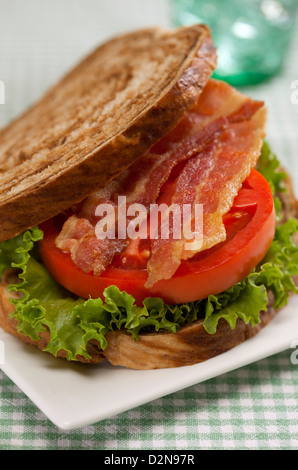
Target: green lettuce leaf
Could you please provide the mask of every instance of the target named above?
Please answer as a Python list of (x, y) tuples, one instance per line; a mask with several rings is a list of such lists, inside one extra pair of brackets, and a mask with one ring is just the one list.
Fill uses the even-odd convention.
[[(200, 319), (206, 331), (210, 334), (216, 333), (218, 323), (221, 318), (227, 321), (231, 328), (235, 328), (238, 317), (253, 326), (259, 323), (260, 311), (266, 310), (268, 302), (267, 289), (274, 293), (275, 308), (280, 308), (287, 304), (290, 292), (298, 293), (292, 277), (298, 275), (298, 248), (293, 241), (293, 236), (298, 230), (298, 220), (290, 219), (284, 224), (277, 227), (274, 240), (263, 262), (246, 278), (228, 290), (218, 295), (211, 295), (206, 299), (181, 305), (170, 306), (165, 304), (161, 298), (147, 298), (141, 307), (136, 305), (133, 297), (125, 292), (120, 292), (117, 287), (111, 286), (104, 290), (104, 299), (84, 299), (74, 296), (57, 283), (38, 259), (37, 243), (43, 236), (43, 232), (37, 228), (29, 230), (10, 240), (0, 243), (0, 276), (10, 267), (19, 269), (19, 282), (9, 286), (9, 292), (18, 291), (21, 298), (10, 300), (15, 306), (14, 316), (18, 322), (18, 330), (34, 340), (39, 339), (39, 334), (47, 329), (50, 334), (50, 340), (45, 350), (56, 356), (59, 350), (65, 350), (67, 359), (75, 361), (78, 354), (88, 359), (87, 343), (91, 340), (97, 340), (103, 350), (107, 347), (106, 335), (110, 331), (125, 329), (136, 341), (140, 332), (164, 330), (175, 333), (184, 325)], [(285, 174), (279, 170), (280, 166), (276, 156), (272, 154), (268, 145), (264, 144), (258, 168), (269, 182), (276, 200), (277, 216), (280, 204), (277, 194), (284, 190), (283, 185)]]
[(223, 294), (216, 296), (209, 296), (206, 307), (206, 316), (203, 324), (206, 331), (210, 334), (215, 334), (216, 332), (218, 323), (220, 319), (225, 319), (233, 330), (234, 329), (238, 318), (242, 319), (246, 324), (250, 323), (252, 327), (259, 323), (259, 312), (267, 309), (268, 298), (266, 289), (263, 284), (257, 285), (256, 280), (257, 276), (256, 274), (252, 274), (236, 286), (233, 287)]
[(15, 306), (15, 311), (13, 315), (18, 321), (18, 331), (37, 341), (40, 333), (49, 330), (50, 334), (50, 340), (45, 350), (56, 356), (59, 350), (65, 350), (68, 360), (74, 360), (78, 354), (89, 360), (86, 344), (92, 339), (98, 341), (102, 349), (106, 348), (107, 344), (105, 336), (108, 331), (124, 328), (131, 332), (136, 340), (140, 329), (153, 329), (157, 331), (164, 329), (175, 333), (184, 322), (189, 308), (167, 307), (160, 298), (149, 298), (144, 301), (143, 307), (136, 306), (134, 298), (125, 292), (120, 292), (116, 286), (109, 286), (104, 293), (105, 301), (98, 299), (90, 299), (86, 300), (74, 296), (57, 283), (42, 264), (30, 254), (35, 243), (42, 238), (43, 234), (41, 230), (34, 228), (6, 242), (0, 243), (0, 259), (1, 273), (11, 267), (19, 269), (19, 277), (20, 283), (9, 285), (9, 291), (19, 291), (22, 295), (21, 299), (10, 299)]
[(264, 176), (269, 183), (271, 187), (272, 191), (274, 195), (280, 192), (284, 192), (285, 190), (283, 183), (287, 177), (286, 173), (280, 169), (281, 165), (277, 157), (271, 150), (267, 142), (263, 142), (262, 150), (257, 166), (258, 171)]
[(264, 141), (262, 148), (261, 156), (260, 156), (257, 167), (258, 171), (265, 177), (269, 184), (273, 195), (276, 212), (276, 218), (278, 222), (280, 218), (279, 213), (281, 209), (281, 202), (277, 194), (287, 191), (286, 190), (283, 184), (287, 176), (285, 172), (281, 170), (281, 166), (279, 161), (277, 157), (271, 150), (268, 144)]

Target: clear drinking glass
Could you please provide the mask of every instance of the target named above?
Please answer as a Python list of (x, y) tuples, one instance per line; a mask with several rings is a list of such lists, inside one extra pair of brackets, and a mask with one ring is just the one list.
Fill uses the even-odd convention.
[(171, 14), (174, 25), (188, 25), (198, 23), (204, 23), (209, 25), (218, 54), (218, 67), (213, 75), (234, 85), (244, 85), (257, 83), (272, 76), (280, 71), (286, 54), (295, 25), (298, 7), (298, 0), (171, 0)]

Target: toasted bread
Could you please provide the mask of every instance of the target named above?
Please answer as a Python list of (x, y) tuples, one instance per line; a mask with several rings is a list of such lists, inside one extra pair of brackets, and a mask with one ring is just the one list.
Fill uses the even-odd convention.
[[(101, 350), (100, 345), (95, 341), (89, 341), (88, 346), (88, 351), (91, 357), (90, 361), (82, 357), (77, 357), (77, 361), (94, 364), (99, 363), (106, 358), (111, 364), (134, 369), (151, 369), (177, 367), (190, 365), (204, 361), (231, 349), (255, 335), (272, 320), (278, 312), (274, 307), (274, 295), (269, 291), (268, 296), (269, 301), (266, 311), (261, 312), (259, 324), (253, 327), (244, 323), (241, 319), (237, 320), (236, 327), (232, 330), (226, 321), (221, 319), (218, 325), (216, 334), (211, 335), (206, 332), (200, 319), (188, 325), (183, 326), (177, 333), (164, 332), (139, 334), (137, 341), (123, 330), (110, 332), (106, 336), (108, 345), (105, 350)], [(50, 337), (47, 331), (41, 334), (40, 341), (34, 341), (17, 331), (17, 321), (10, 316), (14, 311), (14, 305), (8, 300), (13, 294), (8, 294), (7, 285), (17, 282), (17, 272), (13, 269), (7, 271), (0, 285), (0, 326), (6, 331), (25, 342), (33, 345), (42, 350), (46, 347)], [(298, 203), (295, 197), (290, 176), (288, 176), (285, 183), (287, 189), (287, 193), (280, 193), (283, 205), (282, 209), (283, 219), (280, 223), (291, 217), (298, 217)], [(65, 358), (65, 351), (58, 351), (58, 357)]]
[(0, 132), (0, 242), (11, 238), (70, 207), (104, 185), (125, 169), (175, 126), (188, 110), (193, 107), (216, 65), (216, 54), (207, 26), (197, 25), (169, 31), (161, 28), (146, 29), (114, 38), (102, 45), (72, 70), (34, 106)]
[(211, 334), (207, 333), (203, 326), (203, 321), (199, 320), (182, 327), (177, 333), (160, 332), (154, 333), (140, 334), (137, 341), (123, 331), (116, 331), (107, 334), (108, 347), (104, 351), (104, 355), (112, 365), (123, 366), (133, 369), (150, 369), (180, 367), (202, 362), (207, 360), (233, 348), (259, 332), (277, 313), (273, 306), (273, 297), (270, 292), (270, 298), (267, 311), (261, 312), (260, 317), (261, 320), (259, 324), (253, 327), (239, 319), (237, 321), (236, 327), (232, 330), (228, 323), (222, 319), (220, 320), (215, 334)]

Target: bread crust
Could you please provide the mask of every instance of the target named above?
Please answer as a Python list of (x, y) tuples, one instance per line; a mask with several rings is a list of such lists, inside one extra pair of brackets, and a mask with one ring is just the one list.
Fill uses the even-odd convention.
[(97, 49), (47, 93), (38, 103), (0, 132), (0, 241), (6, 240), (50, 218), (77, 203), (118, 175), (172, 129), (188, 110), (193, 107), (216, 65), (216, 54), (208, 28), (202, 24), (170, 31), (159, 28), (147, 29), (121, 36), (109, 41)]

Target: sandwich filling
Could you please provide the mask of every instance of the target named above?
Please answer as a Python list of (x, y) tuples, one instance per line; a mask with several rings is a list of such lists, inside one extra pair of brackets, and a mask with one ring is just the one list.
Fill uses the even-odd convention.
[[(298, 222), (294, 217), (280, 223), (281, 202), (279, 195), (284, 191), (283, 182), (286, 176), (280, 169), (279, 161), (264, 142), (265, 110), (262, 102), (255, 101), (239, 93), (225, 83), (210, 80), (195, 107), (173, 130), (135, 163), (107, 186), (58, 216), (11, 239), (0, 243), (0, 275), (10, 268), (18, 269), (19, 282), (9, 286), (15, 308), (13, 316), (17, 321), (19, 332), (38, 342), (40, 333), (49, 331), (50, 338), (45, 350), (55, 355), (64, 350), (67, 359), (75, 360), (79, 357), (90, 359), (87, 344), (93, 340), (104, 350), (107, 346), (106, 336), (109, 332), (122, 329), (137, 339), (141, 332), (164, 331), (176, 332), (184, 325), (200, 320), (208, 334), (215, 334), (220, 320), (224, 319), (233, 329), (239, 319), (254, 326), (260, 322), (260, 312), (267, 309), (269, 290), (274, 294), (274, 309), (286, 305), (291, 292), (298, 292), (292, 277), (298, 275), (298, 248), (292, 237), (298, 230)], [(176, 239), (171, 232), (169, 239), (141, 237), (140, 233), (150, 224), (150, 204), (161, 203), (193, 206), (200, 203), (203, 207), (203, 235), (201, 244), (186, 248), (191, 239)], [(108, 204), (116, 208), (115, 214), (119, 216), (118, 195), (125, 196), (128, 208), (137, 203), (144, 205), (146, 215), (139, 227), (139, 236), (132, 239), (126, 236), (102, 239), (98, 238), (96, 228), (101, 216), (96, 211), (99, 204)], [(195, 214), (191, 211), (190, 216), (192, 222)]]
[[(39, 257), (38, 246), (45, 237), (45, 232), (36, 227), (0, 244), (0, 274), (3, 275), (7, 269), (16, 269), (19, 274), (19, 281), (8, 286), (15, 309), (12, 316), (18, 325), (18, 332), (38, 342), (41, 334), (48, 331), (50, 335), (45, 351), (56, 356), (62, 350), (68, 360), (77, 360), (79, 356), (87, 360), (91, 359), (88, 345), (90, 341), (95, 341), (104, 351), (107, 346), (106, 336), (110, 332), (123, 330), (137, 340), (141, 333), (165, 331), (176, 333), (185, 325), (200, 320), (207, 333), (216, 334), (219, 321), (226, 321), (233, 330), (238, 320), (255, 327), (260, 321), (260, 312), (267, 309), (269, 290), (274, 294), (274, 309), (279, 309), (287, 304), (291, 292), (298, 293), (292, 276), (298, 276), (298, 248), (292, 237), (298, 230), (298, 220), (292, 217), (281, 223), (280, 216), (282, 204), (279, 196), (284, 190), (285, 173), (281, 172), (279, 162), (268, 146), (264, 143), (257, 170), (263, 174), (270, 186), (275, 201), (277, 224), (274, 239), (262, 261), (241, 281), (217, 295), (211, 295), (201, 300), (174, 305), (165, 303), (160, 297), (149, 297), (144, 300), (141, 306), (137, 305), (134, 297), (116, 287), (111, 278), (109, 286), (103, 291), (103, 298), (85, 299), (71, 294), (55, 281)], [(57, 266), (64, 270), (63, 275), (67, 275), (67, 264)], [(136, 276), (133, 281), (137, 283)]]
[[(202, 243), (192, 249), (185, 248), (186, 240), (173, 238), (163, 239), (159, 236), (146, 244), (148, 277), (146, 287), (153, 287), (159, 280), (172, 278), (183, 260), (191, 258), (198, 252), (208, 249), (226, 239), (226, 233), (223, 217), (229, 210), (243, 183), (255, 166), (259, 156), (265, 132), (266, 113), (262, 102), (255, 101), (239, 93), (224, 82), (210, 80), (203, 92), (196, 106), (169, 135), (164, 138), (117, 179), (82, 202), (76, 212), (68, 218), (56, 240), (56, 246), (63, 251), (70, 253), (73, 263), (84, 271), (100, 275), (112, 261), (115, 254), (123, 252), (122, 260), (126, 257), (125, 251), (130, 252), (129, 239), (98, 240), (95, 231), (95, 226), (99, 219), (95, 214), (98, 204), (109, 204), (116, 205), (118, 195), (125, 196), (128, 207), (136, 203), (141, 204), (149, 211), (150, 205), (157, 202), (180, 205), (191, 204), (193, 217), (195, 204), (203, 204), (203, 234)], [(170, 190), (165, 184), (170, 178), (171, 183)], [(163, 191), (166, 186), (168, 192)]]
[[(218, 285), (210, 284), (210, 291), (199, 292), (193, 288), (193, 296), (174, 296), (164, 290), (161, 282), (173, 279), (178, 269), (185, 265), (184, 261), (191, 260), (199, 253), (225, 242), (228, 234), (225, 218), (231, 209), (244, 182), (250, 175), (259, 157), (265, 132), (266, 111), (263, 102), (255, 101), (223, 82), (210, 80), (204, 89), (196, 105), (172, 131), (116, 179), (84, 200), (61, 216), (55, 243), (57, 249), (70, 255), (72, 263), (82, 271), (96, 277), (104, 276), (108, 267), (113, 266), (123, 270), (132, 268), (145, 271), (147, 276), (144, 283), (143, 296), (137, 295), (137, 300), (142, 302), (148, 295), (158, 295), (170, 302), (198, 300), (212, 293), (217, 294), (222, 289), (228, 288), (245, 276), (247, 271), (240, 273), (238, 278), (230, 276), (230, 282)], [(149, 209), (155, 204), (181, 209), (181, 214), (186, 206), (190, 207), (189, 220), (195, 238), (195, 207), (202, 206), (201, 223), (197, 230), (202, 232), (198, 243), (191, 243), (199, 238), (187, 239), (181, 232), (179, 238), (174, 232), (172, 223), (167, 237), (161, 237), (162, 214), (159, 220), (155, 236), (147, 235), (129, 239), (127, 235), (114, 230), (112, 237), (98, 238), (97, 226), (105, 217), (97, 212), (98, 207), (115, 207), (116, 221), (122, 217), (118, 201), (124, 199), (127, 213), (137, 204), (144, 208), (145, 215), (140, 223), (139, 233), (151, 226), (154, 215)], [(250, 270), (258, 263), (274, 238), (274, 219), (272, 198), (270, 194), (271, 202), (267, 216), (271, 223), (267, 222), (267, 230), (262, 230), (262, 236), (265, 240), (263, 251), (256, 256), (251, 255)], [(64, 277), (58, 275), (58, 281), (76, 294), (94, 297), (94, 292), (81, 290), (82, 280), (79, 290)], [(45, 263), (56, 279), (56, 259), (52, 268), (48, 258), (49, 248), (41, 242), (41, 254)], [(99, 288), (95, 296), (102, 296), (104, 289)], [(131, 294), (136, 294), (136, 287), (132, 286)], [(126, 218), (126, 229), (130, 219)], [(265, 183), (258, 182), (259, 187)]]

